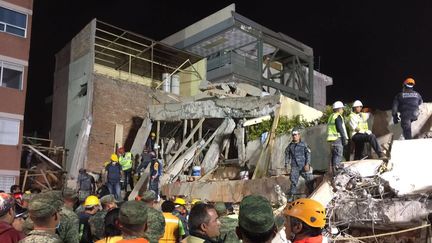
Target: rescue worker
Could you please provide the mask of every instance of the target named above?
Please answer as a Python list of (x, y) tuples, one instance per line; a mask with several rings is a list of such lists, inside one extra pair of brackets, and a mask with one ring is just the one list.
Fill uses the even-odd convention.
[(79, 217), (79, 229), (80, 243), (84, 243), (93, 242), (92, 237), (91, 231), (89, 223), (89, 219), (99, 211), (100, 207), (100, 203), (99, 199), (95, 196), (93, 195), (89, 195), (91, 196), (87, 197), (84, 203), (85, 211), (80, 214)]
[(79, 171), (78, 179), (77, 180), (78, 186), (78, 190), (79, 198), (85, 200), (88, 196), (93, 194), (95, 190), (95, 185), (94, 187), (95, 182), (93, 176), (89, 175), (86, 170), (87, 169), (81, 168)]
[(337, 101), (332, 105), (333, 113), (329, 117), (327, 124), (327, 141), (331, 143), (331, 164), (332, 172), (334, 173), (343, 166), (341, 164), (343, 153), (343, 147), (348, 144), (348, 138), (347, 134), (344, 120), (343, 115), (343, 111), (344, 106), (341, 101)]
[(124, 179), (124, 188), (125, 192), (129, 191), (127, 190), (128, 184), (130, 187), (132, 191), (134, 187), (133, 183), (133, 179), (132, 175), (133, 175), (132, 171), (133, 165), (133, 157), (131, 152), (125, 152), (124, 147), (120, 147), (118, 150), (119, 156), (118, 155), (119, 162), (122, 168)]
[(115, 196), (110, 194), (103, 197), (99, 200), (102, 207), (102, 210), (98, 211), (97, 213), (90, 217), (88, 221), (93, 239), (99, 240), (104, 238), (104, 231), (105, 233), (104, 225), (105, 227), (104, 221), (105, 217), (109, 211), (113, 210), (113, 209), (117, 208), (117, 202), (114, 197)]
[(15, 205), (15, 201), (13, 197), (6, 193), (0, 193), (0, 242), (17, 242), (24, 238), (24, 234), (16, 230), (12, 225), (13, 222), (16, 215)]
[[(419, 107), (423, 102), (421, 95), (417, 92), (413, 90), (415, 84), (415, 80), (411, 78), (407, 78), (403, 83), (403, 91), (396, 95), (393, 101), (392, 113), (393, 119), (394, 124), (401, 122), (401, 126), (403, 131), (403, 135), (405, 139), (412, 139), (411, 122), (416, 121), (419, 115)], [(398, 111), (401, 115), (399, 117)]]
[(216, 202), (215, 204), (215, 208), (217, 213), (219, 217), (219, 220), (221, 224), (220, 229), (220, 235), (219, 237), (223, 242), (228, 243), (236, 243), (240, 242), (236, 234), (236, 228), (238, 225), (238, 219), (233, 219), (235, 218), (228, 217), (228, 211), (224, 202)]
[(369, 130), (367, 121), (369, 117), (369, 113), (362, 112), (363, 105), (361, 101), (357, 100), (353, 102), (352, 111), (349, 116), (348, 121), (349, 128), (351, 135), (350, 133), (351, 138), (354, 143), (355, 147), (354, 160), (361, 160), (363, 151), (365, 143), (369, 142), (373, 149), (380, 158), (381, 159), (387, 159), (381, 149), (380, 145), (379, 145), (375, 135)]
[(202, 243), (207, 242), (211, 243), (218, 242), (223, 242), (219, 240), (215, 240), (220, 234), (220, 222), (216, 211), (212, 205), (204, 203), (202, 203), (194, 206), (191, 210), (189, 220), (188, 222), (190, 231), (190, 235), (183, 240), (182, 239), (182, 243)]
[(138, 199), (144, 202), (149, 208), (154, 208), (157, 202), (158, 198), (158, 197), (154, 191), (150, 190), (144, 192), (142, 196)]
[(311, 150), (305, 142), (301, 140), (301, 135), (298, 129), (293, 129), (291, 133), (292, 135), (292, 140), (285, 150), (285, 167), (287, 170), (289, 163), (291, 168), (290, 177), (291, 184), (290, 189), (288, 193), (288, 199), (292, 200), (297, 191), (297, 184), (300, 176), (302, 176), (305, 180), (308, 194), (312, 193), (314, 188), (313, 187), (314, 182), (313, 178), (312, 169), (310, 165), (311, 155)]
[(110, 163), (105, 167), (105, 171), (107, 172), (106, 177), (106, 182), (109, 192), (114, 195), (117, 201), (121, 200), (120, 184), (122, 167), (118, 164), (118, 157), (116, 154), (112, 154)]
[(144, 203), (140, 201), (127, 201), (121, 205), (120, 209), (119, 218), (119, 222), (120, 228), (122, 232), (123, 239), (116, 243), (148, 243), (149, 241), (143, 237), (147, 229), (148, 209)]
[(250, 195), (245, 197), (244, 197), (240, 204), (239, 214), (238, 221), (238, 226), (236, 229), (237, 236), (245, 243), (270, 243), (276, 235), (277, 230), (273, 213), (272, 207), (269, 201), (264, 197), (260, 195)]
[(150, 136), (147, 140), (145, 145), (145, 149), (148, 153), (151, 152), (155, 152), (156, 136), (157, 135), (153, 132), (151, 132)]
[(187, 225), (188, 219), (187, 221), (188, 215), (188, 211), (186, 207), (186, 203), (185, 199), (179, 197), (178, 196), (174, 202), (175, 206), (175, 208), (173, 211), (173, 215), (177, 216), (182, 222), (182, 223), (184, 227), (184, 232), (185, 232), (184, 236), (188, 236), (189, 234), (189, 229)]
[(159, 195), (159, 181), (162, 174), (163, 165), (162, 165), (161, 161), (157, 159), (155, 152), (151, 152), (151, 161), (142, 161), (144, 162), (142, 165), (143, 169), (145, 170), (150, 163), (150, 171), (149, 190), (153, 190), (156, 194), (157, 195)]
[(312, 199), (306, 198), (302, 198), (288, 204), (283, 211), (283, 215), (286, 216), (285, 225), (285, 230), (287, 238), (291, 237), (291, 241), (294, 243), (318, 243), (327, 242), (327, 238), (322, 235), (322, 229), (324, 228), (326, 221), (326, 215), (324, 206), (320, 203)]
[(165, 230), (164, 234), (160, 240), (162, 242), (166, 242), (175, 243), (180, 241), (184, 235), (185, 234), (183, 225), (181, 220), (176, 216), (172, 213), (175, 207), (174, 203), (170, 201), (167, 200), (162, 203), (161, 207), (163, 216), (165, 220)]
[(60, 223), (61, 215), (60, 217), (59, 211), (60, 209), (58, 204), (53, 201), (57, 200), (46, 195), (42, 196), (36, 196), (30, 200), (29, 207), (29, 214), (31, 221), (32, 219), (34, 229), (29, 233), (27, 237), (19, 242), (26, 243), (40, 242), (53, 243), (59, 243), (63, 242), (57, 234), (56, 236), (56, 232), (57, 227)]

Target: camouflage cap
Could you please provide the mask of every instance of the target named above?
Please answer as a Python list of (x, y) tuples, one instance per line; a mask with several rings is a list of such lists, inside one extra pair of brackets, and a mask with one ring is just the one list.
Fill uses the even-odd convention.
[(220, 216), (224, 214), (226, 214), (226, 210), (227, 210), (224, 202), (216, 202), (215, 205), (215, 209), (218, 215)]
[(77, 191), (71, 188), (67, 187), (66, 186), (63, 190), (62, 194), (63, 198), (71, 199), (75, 199), (79, 196), (78, 195)]
[(6, 193), (0, 193), (0, 216), (2, 216), (6, 214), (9, 210), (11, 208), (15, 205), (15, 201), (13, 197), (10, 195)]
[(138, 225), (145, 224), (147, 221), (147, 206), (141, 201), (127, 201), (121, 205), (120, 210), (119, 217), (119, 221), (124, 224)]
[(160, 211), (153, 208), (148, 208), (147, 211), (147, 220), (148, 228), (146, 232), (145, 233), (150, 243), (158, 243), (160, 238), (164, 235), (165, 229), (165, 219), (163, 215)]
[(261, 233), (267, 232), (274, 226), (275, 222), (272, 208), (270, 203), (267, 199), (262, 196), (258, 195), (251, 195), (244, 197), (240, 204), (239, 215), (239, 226), (246, 230), (250, 232)]
[(153, 201), (157, 199), (157, 197), (156, 193), (152, 190), (147, 190), (149, 191), (144, 192), (143, 196), (141, 197), (141, 201), (148, 202)]
[(50, 197), (52, 195), (48, 195), (45, 193), (41, 193), (34, 197), (30, 200), (28, 208), (31, 217), (39, 218), (53, 215), (53, 214), (59, 210), (58, 204), (56, 203), (57, 199)]
[(63, 191), (55, 190), (51, 190), (39, 194), (38, 196), (40, 196), (44, 197), (49, 198), (54, 205), (53, 206), (57, 208), (59, 208), (64, 205), (63, 197), (62, 192)]
[(106, 195), (101, 198), (100, 199), (100, 204), (105, 205), (103, 204), (113, 203), (117, 203), (118, 201), (116, 200), (114, 195), (112, 194), (108, 194), (110, 195)]

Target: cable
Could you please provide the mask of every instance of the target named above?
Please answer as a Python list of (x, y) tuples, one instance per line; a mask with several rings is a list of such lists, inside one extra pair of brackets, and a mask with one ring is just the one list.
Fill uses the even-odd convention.
[(350, 240), (354, 239), (358, 240), (365, 239), (382, 237), (386, 236), (399, 234), (403, 233), (420, 229), (425, 228), (431, 226), (431, 224), (427, 224), (425, 225), (418, 226), (416, 227), (410, 228), (403, 230), (391, 232), (375, 235), (367, 236), (355, 237), (351, 238), (347, 237), (341, 238), (334, 238), (331, 240), (335, 241)]

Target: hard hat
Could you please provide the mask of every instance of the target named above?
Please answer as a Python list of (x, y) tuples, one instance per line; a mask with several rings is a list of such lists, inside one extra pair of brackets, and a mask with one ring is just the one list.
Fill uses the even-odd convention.
[(352, 107), (362, 107), (363, 105), (361, 101), (359, 100), (355, 100), (353, 103)]
[(118, 147), (118, 153), (122, 153), (121, 154), (125, 152), (125, 151), (124, 147), (120, 147), (119, 149)]
[(301, 220), (308, 225), (312, 227), (320, 228), (324, 228), (326, 222), (326, 218), (325, 209), (323, 205), (317, 201), (307, 198), (296, 199), (294, 202), (288, 204), (285, 208), (283, 212), (284, 216), (289, 216), (297, 218)]
[(344, 105), (341, 101), (338, 101), (334, 102), (334, 103), (332, 107), (333, 107), (333, 110), (341, 108), (345, 107), (344, 106)]
[(111, 161), (118, 162), (118, 156), (116, 154), (112, 154), (111, 157)]
[(198, 203), (199, 203), (203, 202), (199, 199), (193, 199), (191, 202), (192, 205), (194, 205)]
[(174, 200), (174, 204), (185, 205), (186, 205), (186, 201), (182, 198), (177, 197), (175, 201)]
[(153, 132), (151, 132), (150, 136), (153, 137), (155, 137), (157, 135)]
[(90, 207), (95, 206), (100, 204), (100, 202), (98, 198), (99, 197), (93, 196), (95, 195), (91, 195), (86, 198), (84, 203), (84, 207)]
[(404, 80), (403, 84), (407, 87), (412, 88), (415, 84), (415, 80), (411, 78), (408, 78)]

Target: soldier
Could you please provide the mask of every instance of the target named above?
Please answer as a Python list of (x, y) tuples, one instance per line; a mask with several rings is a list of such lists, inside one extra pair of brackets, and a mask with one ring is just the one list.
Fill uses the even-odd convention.
[(296, 129), (292, 129), (292, 140), (285, 150), (285, 165), (286, 169), (290, 162), (291, 169), (290, 178), (291, 184), (290, 189), (288, 193), (288, 198), (292, 201), (295, 194), (297, 190), (297, 185), (300, 175), (305, 179), (308, 193), (312, 193), (313, 189), (313, 180), (312, 169), (310, 165), (311, 156), (310, 154), (311, 152), (308, 146), (305, 142), (301, 140), (301, 136), (299, 131)]
[(100, 207), (100, 203), (99, 199), (95, 196), (93, 195), (89, 195), (91, 196), (88, 196), (84, 203), (85, 211), (79, 215), (79, 228), (80, 242), (83, 243), (91, 242), (92, 236), (89, 223), (89, 219), (99, 211)]
[(60, 222), (61, 217), (59, 213), (60, 208), (58, 204), (54, 202), (58, 199), (48, 197), (50, 196), (40, 194), (32, 199), (29, 204), (29, 214), (31, 219), (34, 224), (34, 230), (31, 231), (27, 237), (20, 241), (22, 243), (61, 243), (62, 241), (59, 236), (55, 234), (56, 227)]
[(240, 204), (239, 219), (239, 223), (236, 231), (238, 238), (242, 240), (242, 242), (247, 243), (271, 243), (276, 234), (277, 229), (275, 222), (272, 208), (270, 203), (267, 199), (262, 196), (258, 195), (250, 195), (245, 197), (244, 197)]
[(73, 211), (78, 201), (78, 193), (73, 189), (67, 187), (63, 189), (63, 195), (64, 207), (68, 209), (69, 210)]
[(144, 193), (140, 199), (142, 201), (150, 208), (154, 208), (156, 201), (159, 198), (153, 190), (149, 190), (145, 192)]
[(194, 206), (191, 210), (189, 220), (188, 222), (190, 231), (190, 235), (181, 242), (188, 243), (217, 242), (221, 242), (223, 241), (212, 240), (217, 238), (220, 234), (220, 222), (216, 211), (212, 205), (204, 203), (202, 203)]
[(150, 243), (158, 243), (160, 239), (164, 235), (165, 229), (165, 220), (164, 216), (160, 211), (150, 207), (146, 210), (148, 210), (147, 217), (147, 222), (148, 228), (145, 234)]
[(220, 232), (220, 236), (219, 238), (223, 240), (226, 243), (236, 243), (240, 242), (236, 234), (236, 228), (238, 225), (238, 220), (230, 217), (228, 217), (228, 212), (224, 202), (218, 202), (215, 204), (215, 208), (219, 217), (219, 221), (221, 222)]
[(123, 240), (118, 241), (118, 243), (148, 243), (149, 241), (142, 237), (147, 229), (147, 216), (148, 208), (143, 202), (139, 201), (128, 201), (123, 203), (120, 209), (119, 218), (119, 223), (123, 236)]
[(119, 213), (120, 209), (119, 208), (115, 208), (108, 212), (105, 217), (104, 222), (104, 235), (102, 239), (95, 242), (98, 243), (114, 243), (122, 239), (123, 239), (121, 231), (119, 227), (118, 222)]
[(113, 209), (117, 208), (117, 202), (115, 199), (114, 195), (110, 194), (105, 196), (100, 199), (101, 207), (102, 205), (103, 210), (99, 211), (94, 215), (89, 218), (89, 223), (91, 232), (95, 239), (102, 239), (104, 236), (104, 230), (105, 232), (104, 226), (104, 222), (106, 214)]

